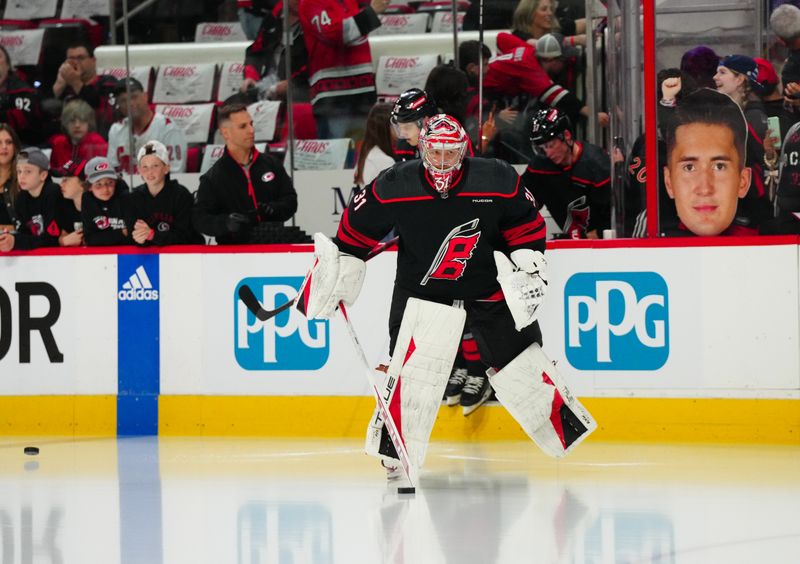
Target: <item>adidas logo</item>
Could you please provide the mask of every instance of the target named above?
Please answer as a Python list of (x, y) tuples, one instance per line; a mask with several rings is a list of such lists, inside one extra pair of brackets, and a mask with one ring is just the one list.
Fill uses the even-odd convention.
[(122, 285), (122, 289), (118, 293), (118, 299), (122, 301), (150, 301), (159, 299), (159, 294), (158, 290), (153, 289), (153, 286), (143, 266), (139, 266), (136, 270), (134, 274), (130, 276), (129, 280)]

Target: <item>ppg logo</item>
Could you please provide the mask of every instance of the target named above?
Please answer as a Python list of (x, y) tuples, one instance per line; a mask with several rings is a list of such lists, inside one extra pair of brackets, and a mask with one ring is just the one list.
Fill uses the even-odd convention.
[(653, 272), (613, 272), (609, 273), (578, 273), (569, 278), (565, 286), (565, 330), (566, 356), (572, 366), (581, 370), (656, 370), (664, 365), (669, 355), (668, 294), (665, 279)]
[(329, 355), (329, 324), (327, 320), (308, 320), (292, 307), (265, 322), (259, 321), (237, 297), (240, 285), (249, 285), (265, 308), (271, 310), (294, 298), (302, 283), (304, 277), (254, 277), (242, 280), (233, 291), (235, 356), (238, 364), (246, 370), (316, 370), (325, 365)]

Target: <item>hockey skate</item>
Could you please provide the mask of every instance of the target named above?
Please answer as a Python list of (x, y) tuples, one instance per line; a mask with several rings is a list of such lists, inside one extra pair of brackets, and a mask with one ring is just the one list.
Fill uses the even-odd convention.
[(445, 391), (445, 398), (446, 405), (451, 406), (457, 405), (460, 403), (463, 389), (467, 379), (467, 372), (466, 368), (456, 368), (453, 371), (448, 381)]
[(473, 375), (467, 374), (466, 381), (461, 392), (460, 403), (462, 407), (464, 416), (468, 416), (488, 400), (492, 393), (492, 388), (486, 375)]

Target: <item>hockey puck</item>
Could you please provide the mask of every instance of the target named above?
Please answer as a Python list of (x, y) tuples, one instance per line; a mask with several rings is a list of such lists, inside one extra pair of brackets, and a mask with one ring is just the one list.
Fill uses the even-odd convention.
[(28, 446), (24, 448), (24, 453), (27, 455), (38, 455), (39, 453), (39, 448), (34, 446)]
[(397, 489), (397, 493), (400, 494), (415, 494), (415, 487), (398, 487)]

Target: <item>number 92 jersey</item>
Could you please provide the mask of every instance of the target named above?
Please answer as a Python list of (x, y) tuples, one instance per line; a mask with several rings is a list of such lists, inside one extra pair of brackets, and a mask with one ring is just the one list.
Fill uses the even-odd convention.
[(354, 197), (342, 217), (335, 240), (341, 251), (362, 258), (394, 228), (399, 237), (396, 285), (416, 293), (433, 298), (472, 300), (479, 299), (496, 299), (500, 292), (493, 252), (499, 250), (507, 253), (524, 247), (544, 252), (546, 232), (544, 221), (538, 213), (534, 199), (522, 183), (518, 174), (508, 163), (495, 159), (467, 158), (448, 192), (441, 194), (435, 190), (433, 182), (420, 160), (398, 163), (386, 170)]

